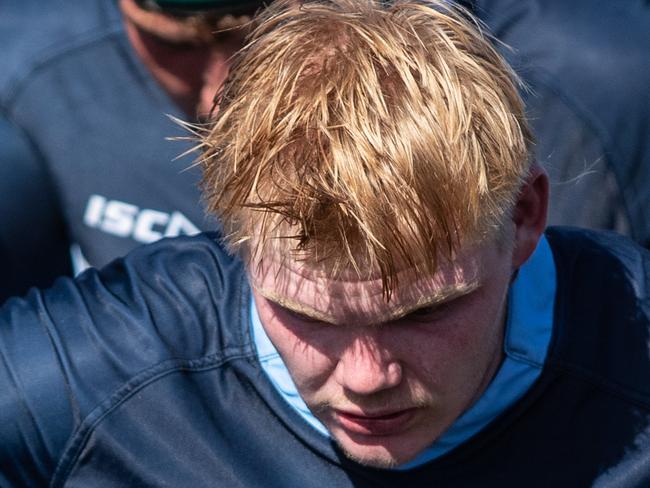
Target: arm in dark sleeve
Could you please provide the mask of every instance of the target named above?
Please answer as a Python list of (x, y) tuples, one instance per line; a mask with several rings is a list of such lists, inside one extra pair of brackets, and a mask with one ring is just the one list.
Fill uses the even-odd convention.
[[(212, 240), (204, 235), (165, 240), (139, 248), (101, 270), (90, 269), (75, 279), (60, 277), (48, 291), (32, 290), (23, 298), (10, 298), (0, 309), (0, 487), (47, 486), (54, 475), (74, 461), (75, 450), (103, 412), (110, 410), (117, 392), (161, 365), (183, 358), (199, 358), (213, 353), (219, 342), (215, 335), (220, 318), (217, 302), (240, 303), (236, 296), (223, 298), (226, 268), (221, 265), (222, 251)], [(228, 288), (233, 295), (241, 290), (241, 281)]]
[(57, 276), (71, 273), (69, 247), (64, 228), (62, 215), (51, 182), (48, 177), (42, 159), (23, 133), (5, 117), (0, 114), (0, 270), (0, 304), (11, 296), (24, 294), (30, 286), (48, 287)]
[(57, 460), (74, 428), (74, 400), (69, 391), (60, 355), (62, 351), (57, 350), (57, 336), (54, 332), (40, 294), (33, 290), (27, 300), (15, 299), (9, 300), (3, 308), (5, 312), (0, 320), (0, 413), (0, 487), (47, 486), (49, 478), (55, 469)]

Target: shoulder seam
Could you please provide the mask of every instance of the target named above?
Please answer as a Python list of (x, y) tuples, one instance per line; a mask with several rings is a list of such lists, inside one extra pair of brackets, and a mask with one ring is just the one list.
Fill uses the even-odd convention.
[(19, 95), (29, 78), (39, 71), (56, 62), (61, 58), (76, 51), (86, 48), (118, 34), (122, 31), (122, 26), (118, 23), (110, 23), (106, 29), (99, 32), (93, 31), (88, 31), (75, 37), (71, 41), (46, 48), (27, 60), (25, 63), (31, 67), (19, 76), (16, 76), (8, 81), (0, 95), (0, 102), (8, 109)]
[(632, 403), (650, 412), (650, 398), (648, 394), (627, 386), (622, 385), (617, 382), (600, 377), (588, 370), (577, 365), (549, 357), (547, 362), (547, 366), (554, 367), (559, 371), (563, 371), (573, 376), (602, 390), (612, 396), (614, 396), (625, 402)]
[(198, 372), (220, 367), (232, 361), (242, 359), (248, 359), (254, 356), (254, 352), (245, 347), (228, 348), (217, 354), (197, 359), (169, 359), (143, 371), (124, 384), (89, 413), (72, 435), (55, 469), (50, 482), (51, 487), (63, 486), (75, 464), (88, 439), (98, 425), (112, 412), (135, 394), (147, 386), (168, 375), (181, 371)]

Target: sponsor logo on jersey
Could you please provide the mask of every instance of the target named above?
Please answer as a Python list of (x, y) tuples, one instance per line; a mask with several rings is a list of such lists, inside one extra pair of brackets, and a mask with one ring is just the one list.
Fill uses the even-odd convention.
[(201, 231), (186, 217), (180, 212), (176, 211), (168, 213), (152, 209), (141, 208), (135, 205), (117, 200), (110, 200), (101, 195), (93, 194), (89, 198), (84, 215), (84, 223), (90, 227), (95, 228), (112, 235), (125, 238), (129, 237), (140, 243), (150, 243), (165, 237), (171, 237), (183, 234), (192, 235)]

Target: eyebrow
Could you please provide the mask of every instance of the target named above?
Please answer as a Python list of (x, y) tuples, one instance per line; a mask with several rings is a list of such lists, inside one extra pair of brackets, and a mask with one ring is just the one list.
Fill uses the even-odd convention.
[[(393, 309), (376, 324), (382, 324), (400, 319), (424, 309), (432, 307), (439, 307), (454, 300), (472, 293), (481, 286), (477, 279), (472, 281), (458, 286), (450, 286), (438, 291), (435, 295), (426, 295), (422, 297), (414, 303)], [(282, 297), (271, 291), (262, 289), (256, 287), (257, 291), (267, 300), (280, 307), (307, 320), (318, 321), (334, 325), (342, 325), (330, 315), (319, 311), (309, 306), (303, 305), (292, 300)]]
[(271, 291), (265, 289), (261, 289), (256, 287), (256, 289), (265, 299), (282, 308), (292, 313), (309, 320), (314, 320), (328, 323), (332, 325), (340, 325), (329, 315), (321, 312), (311, 307), (300, 304), (293, 300), (284, 298)]
[(386, 321), (391, 321), (400, 319), (427, 308), (436, 308), (467, 295), (477, 290), (480, 286), (479, 282), (476, 280), (465, 284), (445, 288), (433, 296), (424, 296), (413, 304), (409, 306), (400, 307), (391, 311)]

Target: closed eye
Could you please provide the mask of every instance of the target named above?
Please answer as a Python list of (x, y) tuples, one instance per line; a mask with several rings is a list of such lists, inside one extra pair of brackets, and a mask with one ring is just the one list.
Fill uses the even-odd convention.
[(444, 303), (422, 307), (415, 310), (407, 314), (404, 319), (408, 320), (417, 321), (428, 321), (440, 317), (443, 313), (449, 306), (449, 301)]
[(278, 311), (292, 319), (297, 320), (304, 323), (311, 323), (315, 324), (319, 323), (323, 323), (323, 321), (305, 314), (290, 309), (277, 304), (272, 307)]

